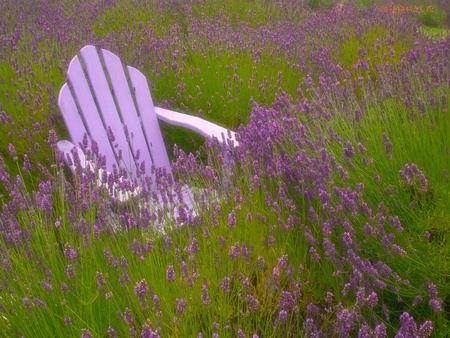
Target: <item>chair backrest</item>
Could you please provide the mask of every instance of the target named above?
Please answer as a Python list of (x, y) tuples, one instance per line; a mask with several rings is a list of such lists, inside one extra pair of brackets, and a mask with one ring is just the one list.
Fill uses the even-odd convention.
[[(138, 163), (145, 162), (146, 171), (149, 176), (152, 164), (156, 167), (164, 167), (170, 172), (170, 164), (158, 122), (147, 81), (144, 75), (132, 66), (124, 68), (119, 58), (114, 54), (106, 50), (99, 51), (93, 46), (85, 46), (80, 52), (80, 56), (75, 56), (70, 63), (68, 71), (68, 82), (72, 85), (64, 84), (59, 94), (58, 104), (73, 143), (78, 146), (85, 134), (97, 142), (100, 153), (106, 157), (107, 170), (112, 171), (114, 165), (125, 166), (131, 174), (136, 172), (136, 157), (139, 151)], [(112, 143), (110, 138), (111, 132), (115, 139)]]

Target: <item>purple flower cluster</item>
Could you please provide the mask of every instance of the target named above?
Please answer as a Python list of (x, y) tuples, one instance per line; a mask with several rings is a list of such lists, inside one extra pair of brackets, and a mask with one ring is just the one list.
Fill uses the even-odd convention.
[[(5, 142), (0, 163), (2, 206), (0, 217), (1, 276), (6, 296), (0, 295), (0, 312), (13, 328), (15, 312), (30, 320), (59, 313), (58, 322), (86, 337), (100, 334), (151, 337), (175, 335), (194, 320), (203, 335), (263, 336), (262, 319), (273, 335), (290, 336), (302, 333), (311, 337), (337, 336), (386, 337), (397, 333), (397, 337), (431, 336), (434, 321), (444, 309), (444, 300), (438, 297), (437, 286), (428, 281), (429, 298), (416, 288), (419, 282), (400, 269), (412, 263), (418, 250), (409, 244), (410, 222), (391, 210), (399, 191), (376, 156), (373, 144), (378, 144), (393, 166), (400, 150), (384, 109), (389, 101), (407, 109), (405, 124), (425, 123), (430, 130), (448, 110), (448, 99), (441, 89), (449, 84), (449, 39), (432, 42), (418, 34), (410, 17), (366, 9), (363, 21), (351, 5), (314, 14), (298, 1), (280, 0), (261, 20), (253, 10), (231, 15), (194, 0), (156, 3), (156, 9), (140, 11), (143, 17), (123, 28), (105, 27), (118, 10), (116, 1), (81, 2), (77, 12), (55, 4), (31, 7), (23, 0), (16, 3), (22, 19), (10, 23), (0, 19), (0, 58), (11, 72), (1, 83), (0, 123)], [(74, 152), (75, 175), (67, 176), (60, 153), (56, 163), (50, 163), (60, 120), (55, 98), (57, 77), (51, 70), (64, 74), (75, 47), (89, 42), (113, 50), (129, 64), (149, 72), (156, 80), (150, 83), (155, 100), (215, 119), (239, 130), (239, 147), (227, 151), (208, 139), (206, 159), (176, 148), (172, 171), (141, 164), (135, 178), (124, 168), (116, 168), (109, 174), (96, 142), (87, 138), (79, 145), (98, 169), (84, 168)], [(419, 198), (432, 198), (431, 172), (418, 162), (400, 165), (401, 186)], [(97, 323), (75, 304), (103, 305), (108, 315), (119, 313), (120, 320), (114, 323)], [(387, 125), (372, 139), (363, 134), (373, 107), (380, 106), (378, 119)], [(183, 183), (194, 188), (192, 201), (197, 213), (191, 213), (184, 198)], [(122, 204), (117, 196), (132, 192), (138, 185), (141, 193)], [(23, 111), (32, 112), (23, 128), (15, 116)], [(422, 315), (423, 297), (434, 313)], [(112, 145), (117, 141), (110, 127), (106, 130)], [(169, 17), (177, 17), (177, 24), (164, 25)], [(52, 76), (42, 84), (38, 72)], [(36, 182), (34, 191), (28, 190), (28, 181)], [(348, 125), (350, 130), (338, 130), (338, 124)], [(234, 311), (222, 317), (216, 311)], [(232, 116), (223, 112), (249, 112)], [(21, 270), (34, 275), (24, 279)], [(397, 328), (392, 319), (400, 314)], [(21, 60), (32, 52), (30, 62)], [(52, 48), (54, 42), (65, 48)], [(94, 297), (100, 291), (105, 297)]]

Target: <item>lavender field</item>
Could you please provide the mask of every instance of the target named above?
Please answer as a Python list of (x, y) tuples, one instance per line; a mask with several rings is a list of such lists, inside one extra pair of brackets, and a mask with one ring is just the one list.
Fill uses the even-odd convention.
[[(449, 337), (450, 333), (450, 40), (449, 30), (450, 7), (446, 0), (401, 1), (265, 0), (242, 1), (198, 0), (103, 0), (85, 1), (8, 0), (0, 2), (0, 337)], [(73, 176), (55, 145), (69, 136), (56, 103), (71, 58), (87, 43), (111, 51), (147, 76), (155, 105), (205, 118), (239, 133), (239, 145), (225, 157), (220, 146), (178, 128), (160, 124), (171, 156), (173, 176), (155, 168), (155, 176), (132, 179), (123, 167), (107, 176), (79, 166)], [(79, 145), (100, 169), (104, 166), (93, 139)], [(183, 184), (193, 187), (195, 212), (191, 212), (180, 198)], [(123, 203), (109, 193), (113, 185), (126, 194), (139, 185), (140, 193)]]

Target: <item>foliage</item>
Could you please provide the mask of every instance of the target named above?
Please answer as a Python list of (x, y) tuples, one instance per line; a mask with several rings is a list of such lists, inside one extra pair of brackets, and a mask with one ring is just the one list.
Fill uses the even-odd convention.
[[(355, 8), (352, 3), (315, 9), (298, 1), (115, 1), (48, 2), (36, 1), (1, 2), (0, 37), (0, 116), (1, 130), (0, 175), (2, 198), (0, 221), (0, 336), (46, 336), (238, 337), (353, 336), (372, 337), (449, 335), (447, 305), (450, 299), (448, 226), (450, 213), (449, 100), (449, 38), (430, 39), (409, 13), (386, 13), (363, 1)], [(155, 169), (155, 175), (130, 182), (124, 169), (105, 176), (80, 166), (72, 176), (55, 148), (56, 141), (67, 137), (56, 103), (69, 61), (82, 46), (89, 43), (112, 51), (147, 75), (155, 102), (218, 122), (239, 132), (239, 146), (225, 156), (218, 145), (197, 140), (175, 128), (164, 128), (166, 139), (174, 143), (173, 177)], [(117, 192), (130, 193), (138, 186), (141, 192), (123, 204), (118, 201)], [(94, 162), (99, 156), (92, 144), (81, 145)], [(193, 187), (190, 203), (181, 197), (183, 186)]]

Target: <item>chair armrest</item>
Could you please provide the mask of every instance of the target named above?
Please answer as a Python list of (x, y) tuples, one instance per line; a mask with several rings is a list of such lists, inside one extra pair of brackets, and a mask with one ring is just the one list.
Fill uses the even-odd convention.
[(213, 123), (207, 121), (198, 117), (180, 113), (159, 107), (155, 107), (155, 111), (158, 119), (164, 122), (191, 130), (207, 138), (216, 139), (220, 142), (224, 141), (226, 146), (229, 146), (230, 142), (235, 146), (239, 146), (239, 142), (236, 139), (236, 133), (228, 130)]

